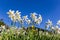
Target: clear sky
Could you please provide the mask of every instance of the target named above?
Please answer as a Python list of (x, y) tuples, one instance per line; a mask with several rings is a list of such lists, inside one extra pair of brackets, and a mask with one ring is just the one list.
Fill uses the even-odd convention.
[(48, 19), (52, 20), (55, 25), (56, 23), (60, 18), (60, 0), (0, 0), (0, 19), (3, 18), (5, 23), (9, 25), (10, 25), (11, 21), (8, 17), (8, 15), (6, 13), (10, 10), (8, 9), (16, 10), (14, 11), (18, 10), (22, 12), (21, 14), (24, 15), (28, 15), (32, 12), (35, 12), (42, 15), (43, 19), (42, 24), (41, 22), (41, 26), (38, 27), (44, 28), (45, 23)]

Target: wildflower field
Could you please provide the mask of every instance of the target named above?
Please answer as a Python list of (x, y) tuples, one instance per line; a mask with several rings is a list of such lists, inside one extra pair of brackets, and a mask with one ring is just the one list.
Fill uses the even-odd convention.
[[(12, 25), (7, 27), (5, 24), (1, 24), (0, 22), (1, 26), (0, 24), (0, 40), (60, 40), (60, 27), (59, 29), (60, 24), (60, 20), (58, 20), (56, 25), (53, 25), (52, 20), (51, 22), (48, 18), (48, 21), (44, 24), (46, 24), (45, 27), (45, 29), (41, 30), (39, 30), (41, 29), (36, 27), (37, 25), (41, 25), (42, 20), (42, 16), (39, 14), (35, 13), (35, 12), (30, 14), (30, 18), (29, 19), (28, 15), (24, 16), (21, 16), (21, 12), (17, 11), (16, 12), (12, 10), (8, 10), (10, 11), (8, 12), (7, 13), (9, 17), (12, 21), (13, 22)], [(26, 26), (28, 27), (25, 27), (24, 25), (27, 24)], [(17, 24), (18, 22), (19, 24), (20, 25)], [(19, 26), (16, 26), (17, 25)]]
[(23, 28), (20, 29), (10, 28), (10, 30), (2, 31), (2, 33), (0, 33), (0, 40), (60, 40), (60, 36), (55, 34), (52, 34), (48, 33), (48, 34), (44, 32), (40, 31), (39, 32), (38, 34), (38, 30), (32, 29), (23, 30), (25, 29)]

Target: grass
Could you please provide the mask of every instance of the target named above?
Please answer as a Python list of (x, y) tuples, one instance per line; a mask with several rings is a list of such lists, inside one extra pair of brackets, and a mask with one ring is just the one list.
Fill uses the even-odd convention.
[(33, 29), (35, 28), (29, 29), (31, 28), (26, 29), (24, 28), (16, 29), (15, 27), (13, 28), (11, 27), (10, 29), (6, 29), (2, 30), (2, 32), (0, 34), (0, 40), (60, 40), (60, 35), (58, 34), (51, 34), (47, 32), (39, 31), (37, 30), (39, 29)]

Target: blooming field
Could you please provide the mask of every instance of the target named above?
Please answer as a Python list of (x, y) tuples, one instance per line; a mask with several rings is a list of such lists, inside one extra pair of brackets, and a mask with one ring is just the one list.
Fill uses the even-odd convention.
[[(28, 15), (24, 16), (21, 16), (21, 12), (17, 11), (16, 12), (12, 10), (8, 10), (10, 11), (6, 13), (10, 16), (9, 17), (13, 22), (11, 26), (8, 27), (10, 28), (6, 28), (6, 25), (1, 25), (0, 30), (0, 40), (60, 40), (60, 27), (59, 29), (60, 24), (60, 20), (58, 20), (56, 25), (57, 26), (53, 25), (52, 20), (51, 22), (48, 18), (48, 22), (47, 20), (44, 31), (42, 30), (40, 30), (37, 28), (36, 27), (38, 24), (39, 26), (42, 21), (42, 16), (39, 14), (35, 13), (35, 12), (30, 14), (30, 18), (28, 18)], [(24, 24), (28, 24), (25, 26), (29, 26), (26, 28), (24, 25)], [(16, 24), (16, 23), (20, 23), (18, 24), (20, 25), (17, 24), (18, 26), (17, 28)], [(46, 31), (47, 29), (48, 31)], [(49, 29), (50, 30), (48, 30), (48, 29)]]
[(0, 34), (0, 40), (60, 40), (60, 36), (57, 34), (52, 34), (47, 32), (39, 31), (37, 30), (39, 29), (33, 29), (35, 28), (29, 29), (31, 28), (26, 29), (24, 28), (16, 29), (15, 27), (10, 27), (12, 28), (3, 30), (2, 31)]

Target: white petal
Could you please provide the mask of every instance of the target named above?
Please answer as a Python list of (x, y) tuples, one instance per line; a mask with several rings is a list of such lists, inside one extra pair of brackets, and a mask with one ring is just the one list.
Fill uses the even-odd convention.
[(60, 25), (60, 20), (58, 20), (57, 23), (57, 25)]

